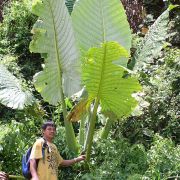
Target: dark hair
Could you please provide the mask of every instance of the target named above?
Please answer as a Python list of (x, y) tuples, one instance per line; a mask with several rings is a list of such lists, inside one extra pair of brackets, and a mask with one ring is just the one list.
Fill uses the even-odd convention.
[(49, 120), (49, 121), (44, 122), (42, 126), (43, 131), (44, 130), (48, 127), (46, 126), (51, 126), (56, 128), (56, 126), (53, 121)]

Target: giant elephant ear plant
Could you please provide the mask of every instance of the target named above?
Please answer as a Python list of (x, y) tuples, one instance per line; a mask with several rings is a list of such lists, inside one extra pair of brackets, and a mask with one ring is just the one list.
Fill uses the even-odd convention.
[[(90, 123), (87, 139), (88, 148), (87, 149), (87, 159), (89, 162), (94, 131), (97, 108), (101, 105), (103, 111), (111, 111), (119, 117), (129, 114), (132, 110), (136, 103), (131, 94), (141, 89), (137, 79), (131, 75), (126, 68), (128, 58), (131, 45), (131, 33), (122, 4), (117, 0), (78, 0), (72, 13), (73, 27), (72, 27), (71, 19), (63, 0), (35, 0), (33, 7), (33, 13), (39, 16), (39, 20), (35, 25), (33, 31), (34, 35), (30, 47), (31, 51), (41, 53), (45, 59), (44, 70), (36, 75), (34, 79), (36, 88), (41, 94), (45, 100), (54, 105), (63, 104), (63, 112), (66, 129), (67, 142), (72, 151), (77, 151), (75, 138), (71, 123), (66, 120), (67, 113), (64, 99), (64, 95), (69, 96), (78, 91), (81, 81), (77, 70), (79, 54), (79, 49), (81, 50), (82, 68), (82, 81), (88, 94), (88, 104), (92, 103), (93, 107), (93, 113), (89, 121)], [(76, 45), (73, 26), (78, 40)]]
[[(88, 102), (95, 102), (92, 116), (91, 116), (89, 129), (84, 147), (87, 151), (87, 159), (89, 160), (90, 151), (93, 137), (97, 108), (100, 104), (103, 112), (113, 112), (118, 117), (126, 116), (130, 114), (137, 103), (131, 96), (132, 93), (141, 89), (141, 88), (137, 80), (128, 73), (126, 68), (131, 45), (131, 32), (123, 6), (119, 0), (81, 0), (76, 2), (72, 14), (73, 24), (79, 45), (82, 53), (89, 50), (83, 64), (83, 81), (89, 96), (87, 99)], [(91, 103), (87, 103), (88, 106)], [(83, 102), (84, 98), (82, 98)]]
[(133, 97), (132, 98), (132, 93), (139, 91), (141, 88), (136, 78), (131, 76), (124, 68), (113, 63), (113, 61), (117, 60), (121, 57), (128, 57), (128, 51), (116, 42), (106, 42), (108, 43), (103, 43), (101, 47), (97, 48), (92, 48), (89, 50), (83, 66), (83, 81), (87, 90), (89, 94), (89, 97), (88, 101), (93, 102), (94, 107), (93, 108), (92, 117), (91, 115), (89, 130), (87, 138), (87, 160), (89, 160), (93, 137), (95, 125), (97, 111), (99, 104), (101, 107), (103, 112), (111, 111), (119, 117), (125, 116), (130, 114), (137, 103)]
[(34, 80), (35, 87), (41, 94), (43, 98), (51, 104), (58, 105), (61, 101), (63, 108), (63, 113), (66, 131), (67, 142), (69, 147), (72, 151), (77, 152), (77, 146), (73, 129), (72, 124), (66, 120), (67, 112), (65, 102), (65, 96), (70, 96), (77, 91), (80, 90), (80, 78), (78, 66), (79, 54), (76, 44), (73, 30), (70, 16), (66, 7), (63, 0), (35, 0), (33, 4), (32, 11), (35, 15), (39, 16), (39, 19), (34, 26), (32, 31), (34, 34), (33, 39), (30, 45), (30, 50), (33, 52), (41, 53), (45, 59), (45, 63), (43, 71), (35, 75)]

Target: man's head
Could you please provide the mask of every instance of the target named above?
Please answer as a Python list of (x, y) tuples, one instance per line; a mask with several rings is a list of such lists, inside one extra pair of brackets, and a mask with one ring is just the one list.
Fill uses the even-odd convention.
[(56, 131), (56, 126), (53, 121), (48, 121), (44, 123), (43, 123), (42, 127), (43, 135), (48, 141), (50, 141), (54, 138)]

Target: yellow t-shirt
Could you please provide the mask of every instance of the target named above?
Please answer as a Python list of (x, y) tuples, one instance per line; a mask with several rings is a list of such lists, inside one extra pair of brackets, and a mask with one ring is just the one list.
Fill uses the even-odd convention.
[(53, 143), (47, 142), (48, 147), (45, 150), (45, 156), (43, 161), (42, 148), (42, 147), (44, 143), (44, 139), (43, 138), (39, 138), (34, 144), (31, 152), (30, 159), (39, 159), (37, 170), (37, 175), (38, 173), (39, 180), (57, 180), (58, 178), (58, 166), (62, 163), (63, 159), (60, 155), (58, 151), (56, 146)]

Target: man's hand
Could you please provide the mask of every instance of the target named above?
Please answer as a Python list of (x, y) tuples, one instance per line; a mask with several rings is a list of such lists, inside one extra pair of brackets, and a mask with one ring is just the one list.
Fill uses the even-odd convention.
[(0, 171), (0, 180), (8, 180), (9, 178), (8, 174), (7, 174), (4, 172)]
[(78, 162), (83, 161), (87, 158), (86, 157), (85, 155), (81, 155), (76, 158), (74, 158), (75, 162)]
[(31, 180), (38, 180), (40, 179), (36, 176), (34, 177), (32, 177)]
[(86, 159), (86, 156), (85, 155), (81, 155), (76, 158), (68, 160), (63, 160), (61, 164), (61, 166), (62, 166), (66, 167), (74, 164), (78, 162), (82, 161)]

